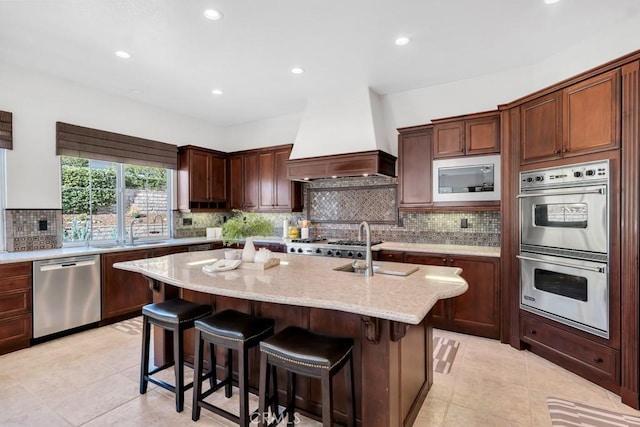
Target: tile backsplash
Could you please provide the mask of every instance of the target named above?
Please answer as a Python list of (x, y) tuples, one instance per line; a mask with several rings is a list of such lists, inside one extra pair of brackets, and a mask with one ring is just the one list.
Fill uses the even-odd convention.
[(62, 247), (62, 211), (59, 209), (5, 209), (6, 227), (6, 244), (8, 252), (18, 252), (58, 248)]

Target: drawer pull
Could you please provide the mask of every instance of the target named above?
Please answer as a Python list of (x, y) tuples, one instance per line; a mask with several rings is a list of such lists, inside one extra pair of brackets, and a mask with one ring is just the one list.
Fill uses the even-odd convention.
[(536, 335), (536, 331), (537, 330), (533, 329), (531, 331), (530, 329), (530, 334), (532, 335)]
[(604, 360), (600, 357), (595, 357), (594, 360), (595, 363), (602, 363), (603, 361)]
[(454, 261), (455, 260), (451, 258), (450, 260), (449, 258), (449, 263), (453, 263)]

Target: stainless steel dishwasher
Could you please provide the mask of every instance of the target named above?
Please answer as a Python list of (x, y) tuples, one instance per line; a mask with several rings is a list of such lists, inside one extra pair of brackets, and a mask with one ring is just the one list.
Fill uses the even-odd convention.
[(33, 338), (36, 339), (90, 324), (101, 320), (101, 310), (100, 259), (99, 255), (88, 255), (37, 261), (33, 261)]

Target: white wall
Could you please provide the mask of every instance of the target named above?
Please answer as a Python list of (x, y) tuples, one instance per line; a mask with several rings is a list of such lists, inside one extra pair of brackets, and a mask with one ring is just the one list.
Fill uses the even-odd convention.
[(302, 113), (298, 113), (249, 123), (226, 128), (226, 131), (222, 151), (230, 152), (277, 145), (294, 143), (297, 131), (302, 117)]
[(223, 131), (206, 123), (124, 98), (114, 96), (62, 80), (25, 70), (8, 64), (0, 63), (0, 110), (13, 112), (13, 150), (7, 152), (7, 208), (22, 209), (55, 209), (61, 207), (59, 161), (55, 153), (55, 122), (59, 121), (180, 145), (190, 144), (220, 149)]

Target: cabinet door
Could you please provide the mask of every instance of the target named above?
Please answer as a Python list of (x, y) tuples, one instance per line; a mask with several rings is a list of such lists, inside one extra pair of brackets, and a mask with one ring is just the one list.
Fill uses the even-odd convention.
[(229, 157), (229, 167), (230, 171), (229, 175), (230, 185), (229, 184), (230, 190), (229, 201), (231, 209), (242, 209), (244, 206), (244, 163), (242, 155)]
[(465, 129), (463, 121), (456, 121), (458, 122), (446, 123), (439, 125), (434, 125), (433, 131), (434, 133), (434, 141), (433, 158), (439, 158), (459, 156), (464, 155), (465, 143)]
[(591, 78), (563, 90), (563, 137), (564, 145), (563, 150), (564, 156), (578, 155), (590, 152), (612, 149), (620, 146), (620, 111), (621, 105), (620, 82), (620, 69)]
[(420, 133), (400, 135), (398, 144), (399, 160), (398, 174), (399, 186), (399, 207), (411, 208), (414, 207), (426, 207), (432, 204), (432, 131), (430, 129)]
[(499, 116), (490, 117), (465, 120), (465, 153), (468, 155), (495, 153), (500, 153), (500, 136)]
[(274, 209), (275, 205), (274, 195), (275, 191), (274, 187), (275, 163), (274, 152), (269, 151), (258, 154), (259, 164), (259, 208), (262, 210), (270, 210)]
[(243, 166), (244, 188), (244, 200), (243, 209), (255, 209), (258, 207), (259, 187), (259, 159), (257, 154), (243, 155)]
[(464, 333), (499, 339), (500, 326), (499, 319), (500, 310), (499, 301), (499, 264), (497, 258), (472, 257), (455, 257), (448, 256), (448, 265), (461, 268), (463, 271), (461, 275), (468, 283), (468, 290), (463, 294), (452, 299), (451, 322), (453, 330)]
[(525, 164), (545, 160), (560, 158), (561, 154), (561, 105), (562, 101), (559, 93), (553, 93), (528, 102), (520, 106), (521, 122), (521, 164)]
[(209, 186), (210, 162), (210, 155), (207, 153), (195, 150), (191, 150), (189, 167), (190, 175), (189, 173), (190, 200), (198, 202), (208, 201), (210, 198)]
[(226, 178), (227, 171), (226, 170), (226, 160), (223, 156), (211, 155), (210, 158), (210, 199), (216, 201), (226, 201), (227, 197)]
[(151, 254), (151, 250), (138, 250), (112, 253), (106, 253), (102, 255), (102, 321), (119, 316), (140, 314), (141, 307), (153, 301), (147, 280), (141, 274), (113, 268), (113, 263), (128, 261), (137, 259), (148, 258)]
[[(450, 330), (450, 326), (451, 308), (450, 299), (444, 299), (438, 301), (431, 310), (432, 316), (432, 324), (435, 328)], [(407, 263), (427, 265), (442, 266), (447, 264), (447, 259), (445, 255), (438, 255), (406, 252), (404, 256), (404, 261)]]
[(274, 165), (275, 169), (274, 174), (274, 203), (276, 208), (289, 210), (295, 207), (297, 203), (296, 198), (299, 195), (295, 193), (300, 185), (301, 184), (290, 181), (287, 177), (286, 161), (289, 159), (291, 149), (275, 151), (274, 154)]

